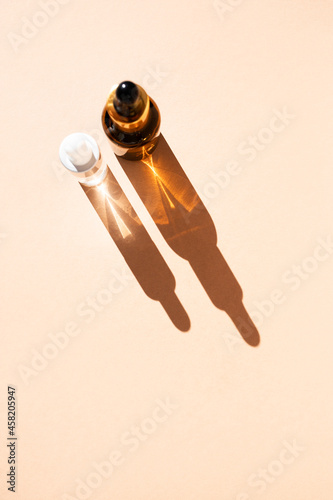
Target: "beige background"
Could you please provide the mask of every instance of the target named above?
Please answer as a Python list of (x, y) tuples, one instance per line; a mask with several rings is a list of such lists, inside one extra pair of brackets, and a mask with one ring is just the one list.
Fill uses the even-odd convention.
[[(16, 385), (18, 404), (18, 463), (17, 500), (65, 500), (65, 493), (75, 498), (76, 479), (85, 480), (94, 470), (93, 463), (106, 460), (112, 451), (121, 449), (125, 461), (88, 497), (95, 500), (255, 500), (331, 500), (333, 491), (332, 464), (332, 279), (333, 254), (320, 251), (327, 260), (311, 260), (320, 239), (332, 236), (332, 93), (333, 3), (328, 0), (225, 0), (228, 11), (208, 0), (152, 1), (63, 1), (53, 17), (38, 17), (41, 8), (37, 0), (2, 3), (1, 26), (2, 91), (1, 122), (2, 153), (0, 243), (2, 285), (1, 290), (1, 499), (13, 498), (6, 488), (6, 385)], [(131, 79), (143, 85), (161, 107), (163, 133), (198, 192), (202, 194), (217, 229), (220, 249), (243, 288), (245, 306), (252, 312), (278, 288), (284, 300), (258, 325), (262, 343), (256, 348), (247, 346), (227, 316), (213, 306), (189, 266), (166, 245), (113, 156), (100, 128), (100, 114), (110, 86), (124, 79)], [(148, 298), (134, 280), (125, 279), (122, 291), (88, 323), (76, 310), (89, 297), (94, 297), (107, 286), (114, 272), (130, 275), (119, 252), (74, 178), (59, 168), (58, 147), (65, 134), (82, 130), (97, 136), (103, 152), (177, 279), (177, 293), (193, 324), (188, 334), (177, 331), (159, 304)], [(122, 434), (152, 415), (159, 401), (168, 397), (178, 407), (134, 452), (119, 444)], [(80, 333), (39, 372), (24, 378), (20, 369), (31, 366), (34, 348), (41, 352), (52, 335), (63, 330), (70, 321), (75, 323)], [(237, 149), (251, 135), (263, 137), (275, 112), (284, 109), (293, 117), (251, 160)], [(212, 186), (210, 173), (222, 172), (230, 161), (238, 161), (239, 171), (224, 187)], [(248, 482), (263, 469), (277, 471), (273, 481), (264, 480), (263, 492)], [(26, 25), (25, 18), (44, 25), (24, 39), (15, 38)], [(302, 448), (281, 467), (286, 442)], [(297, 282), (290, 279), (294, 265), (312, 269)]]

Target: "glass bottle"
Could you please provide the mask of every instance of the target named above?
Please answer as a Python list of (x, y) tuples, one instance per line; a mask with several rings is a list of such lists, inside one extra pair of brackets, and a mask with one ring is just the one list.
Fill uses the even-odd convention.
[(125, 81), (112, 88), (102, 114), (102, 124), (105, 132), (110, 141), (114, 153), (118, 156), (128, 160), (141, 160), (149, 156), (155, 149), (158, 143), (161, 119), (159, 110), (155, 102), (150, 98), (142, 87), (130, 81)]

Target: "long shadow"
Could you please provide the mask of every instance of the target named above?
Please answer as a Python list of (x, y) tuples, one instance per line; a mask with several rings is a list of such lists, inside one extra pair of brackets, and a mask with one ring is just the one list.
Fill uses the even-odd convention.
[(175, 293), (175, 279), (173, 274), (144, 227), (141, 221), (113, 175), (108, 167), (105, 180), (99, 186), (89, 187), (81, 185), (83, 189), (124, 258), (138, 282), (147, 296), (154, 300), (159, 301), (174, 324), (180, 331), (188, 331), (190, 327), (190, 319)]
[(217, 246), (217, 233), (212, 219), (185, 173), (162, 135), (157, 147), (152, 155), (141, 161), (129, 161), (117, 156), (117, 158), (169, 246), (180, 256), (188, 261), (209, 297), (214, 305), (227, 313), (246, 342), (252, 346), (257, 346), (260, 341), (260, 336), (253, 322), (245, 309), (242, 301), (243, 295), (242, 289)]

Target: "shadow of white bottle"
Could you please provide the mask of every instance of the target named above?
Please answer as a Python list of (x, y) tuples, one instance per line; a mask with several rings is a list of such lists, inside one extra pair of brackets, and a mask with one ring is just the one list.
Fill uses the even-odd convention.
[(97, 143), (90, 135), (83, 133), (74, 133), (67, 136), (60, 145), (59, 154), (60, 159), (65, 168), (71, 172), (77, 179), (80, 183), (86, 186), (97, 186), (104, 180), (107, 172), (107, 165), (102, 160), (99, 148)]

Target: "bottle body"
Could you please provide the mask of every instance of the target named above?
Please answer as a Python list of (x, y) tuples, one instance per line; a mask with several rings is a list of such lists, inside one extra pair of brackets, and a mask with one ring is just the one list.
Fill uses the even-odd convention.
[(59, 151), (60, 159), (65, 168), (71, 172), (78, 180), (82, 185), (89, 186), (95, 186), (101, 183), (105, 178), (107, 169), (106, 165), (102, 160), (99, 148), (96, 141), (90, 136), (84, 133), (74, 133), (67, 136), (62, 142)]

